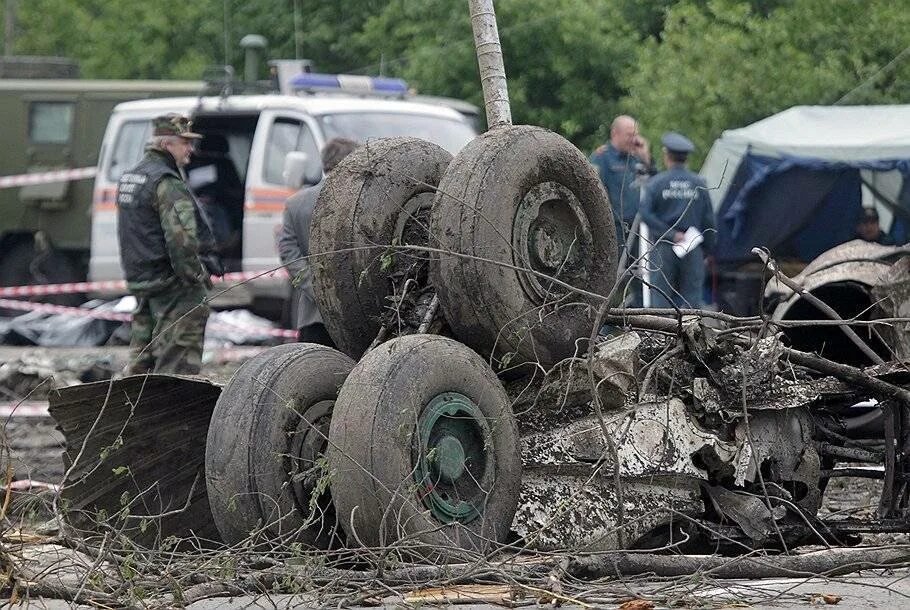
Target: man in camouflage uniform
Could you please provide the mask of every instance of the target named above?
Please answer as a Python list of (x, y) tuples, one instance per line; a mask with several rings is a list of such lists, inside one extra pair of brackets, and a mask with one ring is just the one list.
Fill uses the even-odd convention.
[(128, 374), (158, 373), (199, 374), (205, 325), (210, 310), (205, 300), (211, 286), (210, 273), (220, 273), (220, 263), (214, 253), (211, 231), (185, 181), (181, 170), (189, 161), (195, 141), (203, 136), (192, 132), (189, 119), (176, 114), (170, 114), (153, 119), (153, 133), (142, 161), (120, 177), (117, 195), (119, 244), (122, 266), (129, 290), (139, 301), (132, 322), (130, 363), (127, 369)]

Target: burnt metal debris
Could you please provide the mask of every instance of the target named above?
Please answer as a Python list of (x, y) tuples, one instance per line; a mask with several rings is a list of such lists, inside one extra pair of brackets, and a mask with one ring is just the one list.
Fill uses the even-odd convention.
[[(572, 550), (660, 549), (737, 554), (759, 548), (787, 550), (803, 544), (854, 545), (862, 532), (910, 532), (910, 402), (910, 368), (897, 358), (881, 365), (857, 367), (796, 350), (774, 320), (736, 319), (706, 312), (670, 317), (635, 312), (626, 328), (598, 341), (590, 357), (568, 358), (548, 371), (513, 377), (505, 384), (518, 424), (523, 477), (511, 535), (512, 543), (540, 551)], [(200, 379), (154, 376), (133, 377), (60, 389), (51, 393), (51, 411), (66, 437), (69, 474), (63, 492), (69, 507), (85, 514), (114, 516), (127, 507), (136, 527), (127, 529), (144, 538), (212, 531), (202, 478), (204, 437), (221, 387)], [(882, 489), (875, 514), (861, 519), (846, 514), (823, 517), (818, 513), (829, 481), (843, 477), (879, 479)], [(891, 263), (888, 281), (899, 286), (907, 277), (906, 256)], [(138, 531), (143, 516), (167, 515), (152, 530)], [(861, 261), (850, 262), (858, 274), (868, 273)], [(902, 311), (908, 303), (895, 301), (893, 311)], [(898, 354), (899, 344), (885, 343)]]
[[(414, 139), (374, 142), (329, 175), (314, 216), (330, 218), (314, 226), (316, 292), (331, 335), (357, 365), (320, 379), (324, 392), (294, 385), (315, 371), (300, 364), (314, 346), (283, 346), (261, 354), (237, 373), (226, 390), (205, 380), (162, 376), (132, 377), (60, 390), (50, 395), (51, 411), (67, 438), (68, 474), (62, 494), (75, 518), (90, 516), (148, 543), (166, 536), (217, 536), (212, 521), (223, 537), (270, 543), (273, 549), (302, 538), (284, 530), (288, 516), (311, 534), (328, 530), (346, 546), (385, 556), (465, 562), (506, 546), (513, 550), (591, 552), (633, 550), (734, 556), (758, 549), (787, 552), (801, 545), (851, 545), (865, 532), (910, 532), (910, 369), (907, 365), (910, 276), (908, 250), (851, 242), (822, 256), (793, 279), (781, 277), (773, 260), (759, 252), (778, 280), (768, 291), (780, 303), (773, 316), (738, 318), (706, 310), (609, 310), (616, 273), (614, 226), (600, 181), (581, 153), (557, 134), (535, 127), (511, 126), (492, 1), (470, 0), (491, 129), (451, 160)], [(851, 476), (882, 481), (875, 513), (819, 511), (832, 481)], [(296, 464), (302, 435), (326, 436), (326, 454), (306, 457), (310, 470)], [(212, 456), (224, 455), (222, 473), (207, 472)], [(238, 426), (238, 435), (208, 434), (211, 429)], [(238, 496), (257, 510), (233, 511)], [(238, 463), (255, 475), (227, 476)], [(601, 321), (610, 325), (610, 337), (599, 336)], [(247, 439), (214, 446), (219, 438)], [(318, 405), (319, 424), (307, 419)]]

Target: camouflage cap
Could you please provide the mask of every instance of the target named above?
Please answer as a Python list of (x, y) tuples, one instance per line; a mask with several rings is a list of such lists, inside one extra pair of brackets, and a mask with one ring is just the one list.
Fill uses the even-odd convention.
[(152, 120), (154, 136), (177, 136), (190, 139), (201, 139), (203, 135), (191, 131), (192, 122), (185, 116), (175, 113), (168, 114), (156, 117)]

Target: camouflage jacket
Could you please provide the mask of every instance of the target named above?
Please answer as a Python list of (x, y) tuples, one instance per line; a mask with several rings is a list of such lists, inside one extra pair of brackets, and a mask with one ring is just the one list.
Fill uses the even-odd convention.
[(209, 273), (199, 253), (211, 250), (211, 232), (200, 212), (194, 198), (179, 174), (173, 159), (168, 153), (150, 148), (140, 163), (120, 178), (117, 198), (121, 261), (130, 291), (150, 293), (158, 292), (184, 285), (210, 285)]

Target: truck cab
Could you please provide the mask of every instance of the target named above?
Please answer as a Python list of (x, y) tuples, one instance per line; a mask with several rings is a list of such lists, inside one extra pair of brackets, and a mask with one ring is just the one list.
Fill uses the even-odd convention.
[[(408, 135), (434, 142), (454, 154), (476, 135), (476, 129), (462, 112), (440, 105), (338, 92), (289, 95), (246, 95), (146, 100), (120, 104), (114, 109), (104, 136), (94, 188), (89, 278), (93, 281), (122, 279), (117, 232), (116, 188), (120, 176), (139, 161), (151, 133), (151, 118), (173, 111), (192, 117), (194, 131), (204, 135), (186, 171), (187, 181), (212, 227), (227, 272), (265, 272), (279, 267), (277, 240), (286, 199), (305, 183), (315, 183), (321, 178), (320, 151), (327, 141), (338, 136), (364, 142), (374, 138)], [(214, 303), (223, 306), (251, 306), (264, 313), (277, 315), (288, 296), (288, 282), (283, 277), (267, 275), (227, 292)], [(310, 169), (304, 183), (286, 176), (289, 165), (304, 158)]]

